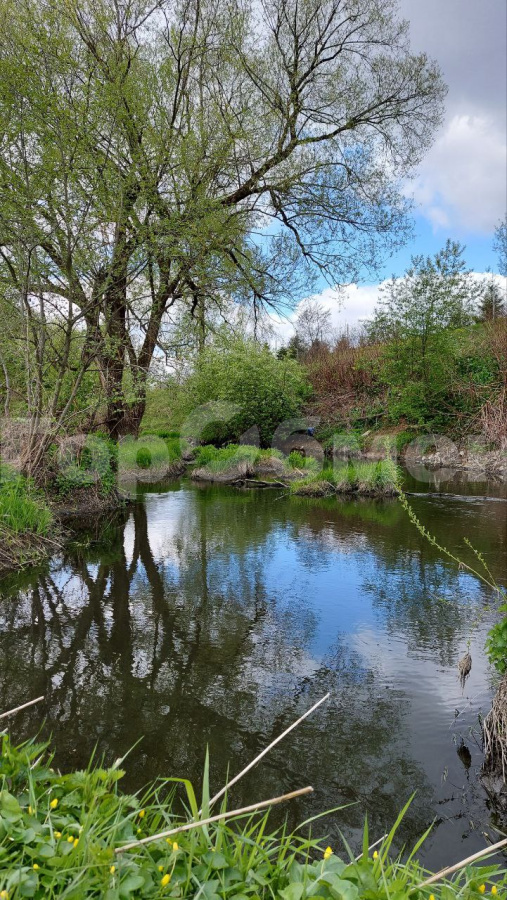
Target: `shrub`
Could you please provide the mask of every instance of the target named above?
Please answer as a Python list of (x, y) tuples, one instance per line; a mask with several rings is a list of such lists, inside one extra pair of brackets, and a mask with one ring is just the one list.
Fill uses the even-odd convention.
[(69, 447), (64, 444), (60, 447), (55, 444), (52, 450), (57, 471), (54, 483), (58, 494), (65, 496), (76, 490), (95, 487), (100, 493), (106, 496), (116, 488), (116, 477), (118, 462), (118, 447), (116, 443), (104, 435), (95, 433), (87, 436), (85, 445), (77, 448), (72, 446), (72, 439)]
[(219, 444), (236, 440), (253, 426), (258, 426), (261, 443), (266, 447), (271, 443), (273, 434), (280, 423), (300, 414), (303, 401), (309, 396), (309, 388), (303, 368), (293, 358), (277, 359), (267, 347), (250, 340), (238, 340), (226, 346), (214, 346), (204, 351), (197, 363), (195, 371), (189, 378), (185, 387), (185, 398), (181, 413), (187, 416), (196, 408), (212, 400), (237, 405), (240, 409), (228, 420), (206, 425), (203, 432), (195, 437), (203, 442)]

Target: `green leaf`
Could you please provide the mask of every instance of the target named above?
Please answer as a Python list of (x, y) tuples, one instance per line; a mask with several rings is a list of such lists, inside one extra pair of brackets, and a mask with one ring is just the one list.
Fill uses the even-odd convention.
[(286, 888), (279, 891), (280, 896), (285, 900), (301, 900), (305, 890), (304, 884), (300, 882), (293, 882)]
[(228, 863), (224, 855), (217, 851), (209, 851), (204, 855), (203, 860), (213, 869), (219, 870), (228, 868)]
[(349, 881), (340, 878), (333, 873), (328, 873), (326, 872), (322, 875), (320, 880), (328, 885), (332, 896), (338, 900), (357, 900), (359, 893), (357, 886)]
[(16, 798), (6, 790), (2, 790), (0, 793), (0, 812), (4, 820), (12, 823), (18, 821), (22, 816), (22, 810)]
[(133, 892), (144, 886), (145, 880), (141, 875), (136, 875), (129, 875), (120, 883), (119, 892), (121, 898), (129, 898)]

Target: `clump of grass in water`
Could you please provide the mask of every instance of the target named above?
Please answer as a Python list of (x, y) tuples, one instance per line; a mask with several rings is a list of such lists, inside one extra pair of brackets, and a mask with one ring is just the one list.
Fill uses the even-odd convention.
[[(192, 784), (186, 779), (161, 779), (138, 796), (121, 793), (122, 759), (109, 769), (90, 766), (85, 770), (64, 775), (52, 770), (47, 746), (32, 742), (15, 747), (5, 733), (1, 739), (0, 778), (1, 851), (0, 860), (0, 899), (27, 897), (48, 900), (64, 897), (87, 898), (128, 898), (199, 897), (208, 900), (231, 900), (235, 898), (297, 900), (320, 897), (324, 900), (349, 900), (430, 897), (429, 888), (418, 889), (428, 873), (419, 866), (415, 857), (429, 829), (406, 858), (392, 857), (392, 845), (409, 804), (405, 806), (394, 825), (372, 854), (367, 824), (364, 829), (362, 853), (356, 858), (344, 840), (343, 859), (323, 842), (302, 833), (316, 818), (310, 819), (291, 834), (284, 828), (268, 831), (268, 814), (255, 814), (202, 826), (116, 854), (123, 845), (199, 819), (199, 807)], [(494, 895), (507, 885), (507, 871), (499, 866), (467, 867), (452, 881), (440, 880), (437, 896), (449, 900)], [(175, 813), (174, 792), (178, 784), (186, 789), (187, 816)], [(209, 813), (208, 763), (205, 765), (201, 805), (203, 818)]]
[(334, 489), (339, 493), (355, 493), (367, 495), (389, 496), (397, 493), (400, 477), (398, 468), (392, 460), (386, 459), (375, 462), (354, 462), (344, 463), (335, 469), (327, 468), (321, 471), (311, 472), (304, 477), (292, 483), (290, 488), (292, 493), (311, 493), (310, 489), (313, 485), (316, 492), (323, 493)]

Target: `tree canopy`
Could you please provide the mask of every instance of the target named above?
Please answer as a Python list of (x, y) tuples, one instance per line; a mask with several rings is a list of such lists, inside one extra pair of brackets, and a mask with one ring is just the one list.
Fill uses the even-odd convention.
[[(399, 19), (395, 0), (177, 0), (0, 0), (0, 288), (24, 321), (35, 359), (34, 378), (42, 380), (47, 362), (46, 321), (61, 331), (61, 380), (67, 369), (76, 330), (83, 349), (73, 369), (76, 393), (88, 368), (96, 368), (107, 406), (105, 424), (112, 437), (138, 428), (144, 408), (147, 376), (158, 347), (163, 348), (163, 319), (174, 302), (183, 301), (192, 313), (204, 304), (220, 304), (225, 297), (256, 305), (292, 302), (322, 272), (331, 283), (351, 279), (406, 236), (408, 207), (401, 184), (419, 162), (440, 121), (445, 90), (437, 66), (424, 55), (410, 52), (407, 24)], [(43, 409), (43, 390), (32, 391), (34, 415), (53, 418), (64, 411), (74, 389), (58, 390), (59, 379), (48, 407)]]

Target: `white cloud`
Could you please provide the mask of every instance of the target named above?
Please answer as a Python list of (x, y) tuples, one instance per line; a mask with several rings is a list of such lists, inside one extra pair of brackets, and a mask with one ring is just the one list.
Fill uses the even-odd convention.
[[(314, 295), (314, 299), (331, 313), (331, 320), (333, 328), (340, 331), (357, 326), (361, 321), (372, 316), (377, 299), (380, 285), (365, 285), (351, 284), (343, 287), (341, 291), (326, 287), (321, 293)], [(276, 343), (279, 345), (287, 343), (295, 331), (294, 324), (297, 318), (299, 308), (306, 300), (302, 300), (289, 319), (279, 319), (273, 318), (272, 322), (277, 339)]]
[(501, 219), (505, 217), (507, 190), (506, 178), (507, 146), (505, 133), (493, 119), (482, 115), (454, 115), (447, 124), (446, 128), (424, 160), (417, 178), (408, 188), (435, 230), (453, 227), (459, 231), (490, 233)]
[[(331, 313), (331, 326), (339, 332), (343, 332), (347, 327), (351, 329), (373, 316), (380, 289), (387, 281), (376, 284), (368, 285), (349, 284), (339, 291), (327, 287), (320, 293), (311, 297)], [(285, 345), (295, 332), (295, 324), (300, 306), (305, 302), (306, 297), (296, 308), (290, 318), (283, 319), (272, 317), (272, 322), (276, 346)], [(507, 278), (497, 274), (493, 276), (497, 284), (507, 297)], [(471, 272), (471, 278), (481, 280), (491, 277), (488, 273), (481, 272)]]

